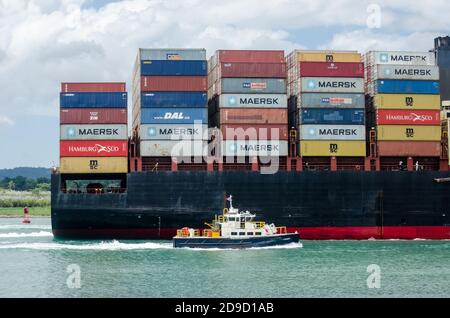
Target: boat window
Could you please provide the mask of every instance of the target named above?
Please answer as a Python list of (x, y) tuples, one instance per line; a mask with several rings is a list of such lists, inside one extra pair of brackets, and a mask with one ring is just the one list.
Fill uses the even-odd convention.
[(235, 221), (235, 218), (234, 217), (230, 217), (229, 220), (230, 221)]
[(236, 236), (237, 234), (237, 232), (231, 232), (232, 237), (233, 236)]
[(263, 234), (260, 232), (255, 232), (255, 235), (259, 236)]
[(252, 232), (247, 232), (248, 237), (249, 236), (253, 236), (255, 234)]
[(245, 232), (240, 232), (239, 235), (244, 236), (245, 236)]

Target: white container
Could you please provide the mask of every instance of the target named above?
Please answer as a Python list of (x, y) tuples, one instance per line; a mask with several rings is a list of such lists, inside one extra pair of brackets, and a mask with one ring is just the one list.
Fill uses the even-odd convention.
[(60, 139), (63, 140), (127, 140), (128, 136), (127, 125), (111, 125), (107, 124), (103, 125), (60, 125)]
[(207, 152), (207, 142), (199, 140), (192, 141), (188, 140), (173, 141), (169, 140), (165, 141), (160, 140), (156, 141), (145, 140), (140, 142), (140, 152), (141, 156), (148, 157), (173, 157), (177, 158), (186, 157), (197, 157), (206, 156)]
[(287, 108), (287, 94), (222, 94), (220, 97), (219, 107), (232, 108), (236, 107), (237, 108)]
[(226, 141), (222, 142), (222, 156), (234, 156), (238, 157), (255, 156), (269, 157), (284, 156), (288, 155), (288, 141), (272, 140), (249, 140), (245, 141), (244, 140), (240, 141)]
[(367, 66), (379, 64), (402, 65), (436, 65), (435, 53), (429, 52), (417, 52), (395, 51), (372, 51), (366, 54), (366, 62)]
[(366, 134), (366, 127), (363, 125), (299, 125), (299, 134), (300, 140), (365, 140)]
[(195, 125), (187, 124), (183, 125), (179, 124), (153, 125), (149, 124), (145, 124), (140, 126), (140, 140), (178, 140), (182, 139), (195, 140), (208, 140), (208, 125)]
[(364, 93), (364, 78), (339, 78), (317, 77), (305, 77), (301, 79), (301, 93), (309, 92), (314, 93), (320, 92), (341, 93)]

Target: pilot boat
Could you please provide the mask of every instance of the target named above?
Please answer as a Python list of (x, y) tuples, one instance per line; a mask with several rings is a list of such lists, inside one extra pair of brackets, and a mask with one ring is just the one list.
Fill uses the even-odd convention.
[(194, 229), (185, 227), (177, 231), (177, 235), (173, 239), (173, 246), (176, 248), (211, 248), (240, 249), (258, 247), (270, 247), (290, 244), (299, 242), (299, 235), (297, 232), (293, 233), (287, 233), (287, 229), (285, 226), (281, 227), (277, 227), (273, 224), (267, 224), (261, 221), (255, 221), (256, 215), (248, 211), (242, 212), (232, 206), (232, 195), (226, 200), (230, 202), (230, 207), (223, 210), (223, 214), (215, 217), (212, 224), (205, 223), (210, 229)]

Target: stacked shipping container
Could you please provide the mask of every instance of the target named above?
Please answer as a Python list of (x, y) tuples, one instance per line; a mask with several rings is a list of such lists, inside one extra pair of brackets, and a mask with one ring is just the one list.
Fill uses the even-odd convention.
[(372, 118), (372, 125), (377, 127), (377, 148), (379, 157), (439, 157), (441, 153), (440, 105), (439, 70), (436, 65), (434, 53), (428, 52), (388, 52), (372, 51), (365, 54), (366, 68), (366, 92), (369, 96), (370, 106), (369, 112)]
[(283, 51), (243, 50), (218, 50), (209, 60), (208, 90), (210, 127), (220, 127), (223, 139), (222, 148), (222, 155), (231, 157), (288, 156), (288, 129), (286, 85), (286, 67)]
[(127, 96), (125, 83), (62, 83), (60, 98), (60, 173), (68, 174), (91, 173), (128, 173), (128, 140), (127, 117)]
[(136, 60), (133, 81), (133, 128), (140, 140), (140, 156), (145, 157), (170, 157), (174, 156), (195, 157), (204, 155), (208, 138), (207, 127), (207, 66), (205, 49), (140, 49)]
[(361, 55), (353, 51), (303, 51), (295, 50), (287, 56), (288, 76), (289, 113), (291, 129), (298, 129), (300, 145), (300, 155), (304, 157), (364, 157), (366, 153), (365, 138), (365, 111), (364, 88), (364, 66), (361, 62)]

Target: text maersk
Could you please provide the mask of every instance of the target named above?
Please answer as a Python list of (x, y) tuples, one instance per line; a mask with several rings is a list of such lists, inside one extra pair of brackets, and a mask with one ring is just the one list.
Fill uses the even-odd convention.
[(395, 69), (394, 72), (395, 75), (399, 75), (399, 76), (403, 75), (412, 76), (432, 76), (431, 71), (432, 70), (416, 69)]
[(355, 88), (356, 90), (356, 82), (348, 82), (336, 81), (332, 82), (326, 81), (318, 81), (318, 87), (323, 88)]
[(275, 152), (279, 152), (279, 145), (240, 145), (240, 151), (260, 151)]
[(322, 136), (357, 136), (358, 134), (358, 130), (356, 129), (319, 129), (319, 135)]
[(118, 136), (119, 134), (119, 129), (79, 129), (78, 131), (78, 135), (83, 136)]

